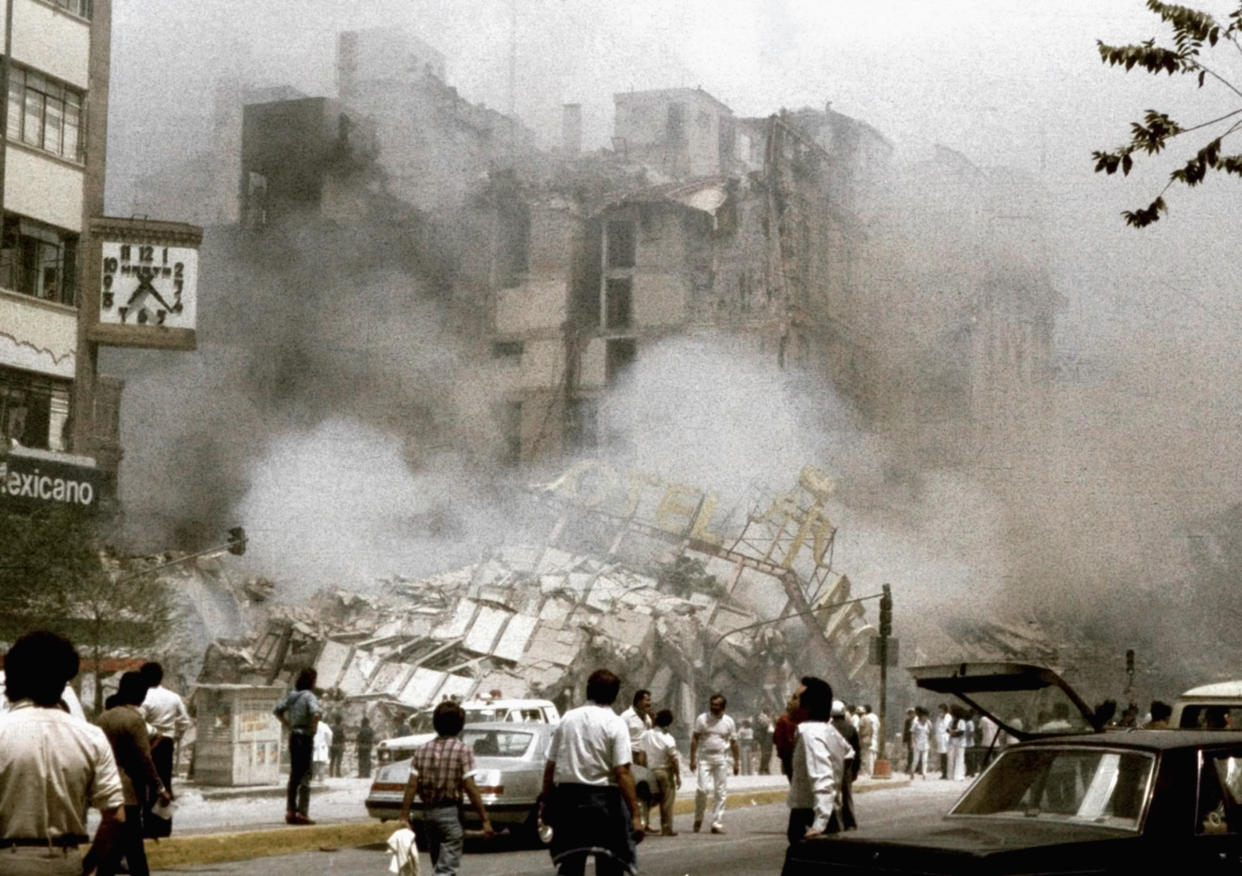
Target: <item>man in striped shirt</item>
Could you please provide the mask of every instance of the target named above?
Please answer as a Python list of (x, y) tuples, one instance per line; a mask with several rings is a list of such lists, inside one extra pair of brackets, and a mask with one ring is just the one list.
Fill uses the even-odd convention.
[(433, 714), (433, 725), (438, 737), (415, 750), (402, 802), (401, 820), (409, 824), (414, 795), (421, 800), (421, 816), (424, 834), (436, 876), (455, 876), (460, 864), (464, 840), (464, 831), (459, 812), (463, 790), (480, 816), (484, 835), (489, 838), (494, 834), (474, 778), (474, 752), (457, 738), (465, 722), (465, 712), (457, 702), (445, 701), (438, 705)]

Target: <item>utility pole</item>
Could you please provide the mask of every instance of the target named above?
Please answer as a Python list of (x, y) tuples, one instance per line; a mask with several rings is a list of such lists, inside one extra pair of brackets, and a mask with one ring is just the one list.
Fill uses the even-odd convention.
[[(893, 604), (890, 585), (886, 583), (882, 586), (882, 595), (880, 599), (878, 652), (880, 665), (880, 690), (879, 703), (880, 739), (877, 763), (884, 762), (885, 778), (890, 774), (886, 755), (887, 733), (887, 680), (889, 640), (892, 632), (892, 608)], [(877, 765), (877, 777), (881, 772)]]

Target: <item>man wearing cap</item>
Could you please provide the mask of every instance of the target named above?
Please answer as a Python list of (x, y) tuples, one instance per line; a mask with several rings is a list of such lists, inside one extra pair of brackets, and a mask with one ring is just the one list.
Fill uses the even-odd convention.
[(79, 656), (68, 639), (40, 630), (20, 637), (6, 653), (6, 695), (12, 707), (0, 717), (0, 872), (14, 876), (29, 874), (82, 874), (83, 866), (79, 847), (86, 844), (86, 808), (91, 804), (103, 815), (92, 852), (97, 859), (107, 859), (125, 815), (122, 784), (111, 747), (103, 731), (68, 714), (59, 704), (66, 684), (78, 673)]
[(832, 724), (837, 731), (854, 750), (855, 755), (842, 772), (840, 787), (841, 803), (839, 817), (841, 830), (852, 830), (857, 828), (852, 792), (852, 786), (858, 775), (861, 765), (859, 753), (860, 743), (858, 731), (848, 717), (845, 704), (839, 700), (834, 700), (832, 706)]

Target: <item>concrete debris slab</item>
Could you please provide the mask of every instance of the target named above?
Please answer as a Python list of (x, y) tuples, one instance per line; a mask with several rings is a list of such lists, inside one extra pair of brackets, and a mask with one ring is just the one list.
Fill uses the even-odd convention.
[(481, 654), (491, 654), (505, 627), (514, 613), (509, 611), (488, 606), (481, 605), (465, 632), (464, 647)]

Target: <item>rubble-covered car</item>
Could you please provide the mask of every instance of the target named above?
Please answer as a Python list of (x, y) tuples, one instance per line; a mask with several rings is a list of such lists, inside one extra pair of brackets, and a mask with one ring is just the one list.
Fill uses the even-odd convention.
[(1020, 743), (1005, 747), (945, 816), (862, 828), (855, 832), (808, 839), (789, 846), (783, 872), (788, 875), (872, 872), (934, 874), (1129, 874), (1171, 867), (1194, 874), (1237, 873), (1242, 866), (1242, 733), (1172, 730), (1103, 732), (1099, 718), (1056, 674), (1042, 667), (1019, 664), (963, 664), (911, 669), (920, 688), (957, 695), (970, 706), (992, 717)]
[[(534, 723), (491, 722), (466, 725), (459, 738), (474, 751), (476, 772), (474, 777), (490, 819), (497, 831), (508, 828), (510, 832), (523, 833), (542, 844), (551, 841), (551, 829), (538, 823), (537, 805), (554, 724)], [(380, 766), (365, 802), (368, 815), (383, 820), (399, 819), (403, 794), (410, 768), (410, 757)], [(475, 809), (467, 804), (462, 810), (467, 829), (481, 827)]]
[[(466, 724), (494, 722), (556, 724), (560, 719), (559, 709), (548, 699), (485, 699), (462, 703)], [(432, 740), (436, 735), (432, 722), (434, 709), (427, 709), (411, 718), (408, 725), (417, 733), (383, 740), (377, 746), (377, 761), (382, 764), (408, 758), (415, 748)]]

